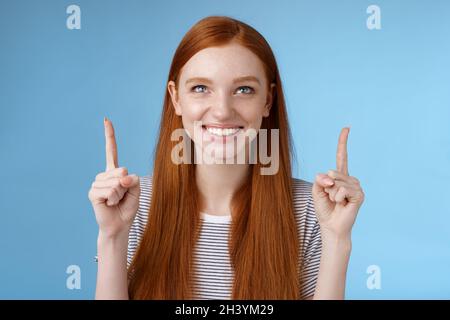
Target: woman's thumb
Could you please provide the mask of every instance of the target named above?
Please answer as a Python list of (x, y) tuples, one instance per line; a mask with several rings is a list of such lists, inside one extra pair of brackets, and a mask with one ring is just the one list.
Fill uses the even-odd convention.
[(137, 175), (133, 174), (132, 175), (128, 175), (124, 177), (123, 176), (120, 180), (121, 185), (126, 188), (132, 188), (138, 185), (139, 185), (139, 178)]
[(329, 177), (323, 174), (318, 174), (313, 185), (312, 189), (312, 193), (316, 209), (316, 211), (325, 212), (332, 210), (332, 204), (329, 198), (328, 193), (323, 190), (327, 187), (331, 187), (334, 184)]

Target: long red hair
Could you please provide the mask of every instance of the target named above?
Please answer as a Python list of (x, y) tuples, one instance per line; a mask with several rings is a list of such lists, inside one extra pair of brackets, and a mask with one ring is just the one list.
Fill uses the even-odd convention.
[[(261, 129), (279, 129), (279, 171), (273, 175), (261, 175), (261, 163), (251, 164), (246, 181), (234, 194), (231, 205), (232, 225), (229, 240), (229, 252), (234, 274), (232, 299), (299, 299), (299, 256), (300, 252), (293, 206), (291, 163), (291, 139), (281, 81), (274, 54), (263, 36), (250, 26), (240, 21), (228, 17), (212, 16), (198, 21), (183, 38), (174, 55), (168, 78), (178, 84), (181, 69), (190, 58), (199, 51), (209, 47), (225, 45), (233, 41), (251, 50), (263, 63), (268, 82), (277, 84), (269, 117), (263, 118)], [(195, 299), (192, 291), (193, 255), (201, 224), (198, 201), (199, 192), (196, 185), (194, 164), (174, 164), (171, 159), (171, 150), (179, 141), (170, 141), (173, 130), (183, 127), (180, 117), (175, 114), (170, 95), (166, 91), (155, 156), (152, 181), (153, 189), (147, 226), (130, 267), (129, 299)]]

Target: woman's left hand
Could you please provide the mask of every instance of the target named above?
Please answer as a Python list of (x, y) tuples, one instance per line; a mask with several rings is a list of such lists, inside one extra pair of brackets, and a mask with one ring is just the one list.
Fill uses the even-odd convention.
[(347, 141), (350, 128), (343, 128), (339, 137), (336, 160), (337, 164), (337, 170), (331, 170), (326, 174), (317, 174), (313, 185), (312, 192), (316, 214), (320, 225), (322, 234), (327, 235), (335, 236), (339, 238), (350, 238), (351, 230), (356, 218), (358, 211), (364, 200), (364, 193), (360, 185), (359, 180), (354, 177), (348, 175), (347, 152)]

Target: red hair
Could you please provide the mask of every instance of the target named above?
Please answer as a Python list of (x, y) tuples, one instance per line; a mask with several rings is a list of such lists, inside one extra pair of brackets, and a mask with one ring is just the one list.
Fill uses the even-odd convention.
[[(263, 63), (268, 82), (276, 85), (270, 115), (263, 119), (261, 129), (279, 129), (279, 171), (273, 175), (260, 175), (261, 163), (251, 164), (247, 179), (234, 194), (231, 205), (232, 225), (229, 240), (230, 259), (235, 274), (231, 299), (299, 299), (299, 246), (293, 204), (291, 166), (291, 139), (281, 81), (274, 54), (263, 36), (250, 26), (240, 21), (228, 17), (212, 16), (198, 21), (183, 38), (174, 55), (168, 78), (178, 84), (181, 69), (194, 54), (205, 48), (225, 45), (233, 41), (251, 50)], [(129, 298), (134, 299), (193, 299), (192, 285), (193, 263), (193, 253), (201, 226), (194, 164), (174, 164), (171, 159), (171, 150), (179, 142), (170, 140), (173, 130), (183, 127), (180, 117), (176, 115), (168, 92), (166, 91), (155, 158), (152, 181), (153, 189), (147, 226), (130, 267)]]

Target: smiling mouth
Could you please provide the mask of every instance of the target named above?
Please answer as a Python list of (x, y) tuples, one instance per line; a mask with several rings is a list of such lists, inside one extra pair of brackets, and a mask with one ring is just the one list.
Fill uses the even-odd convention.
[(202, 125), (202, 128), (212, 135), (220, 137), (225, 137), (234, 135), (245, 127), (240, 126), (232, 127), (222, 128), (214, 126), (210, 126)]

